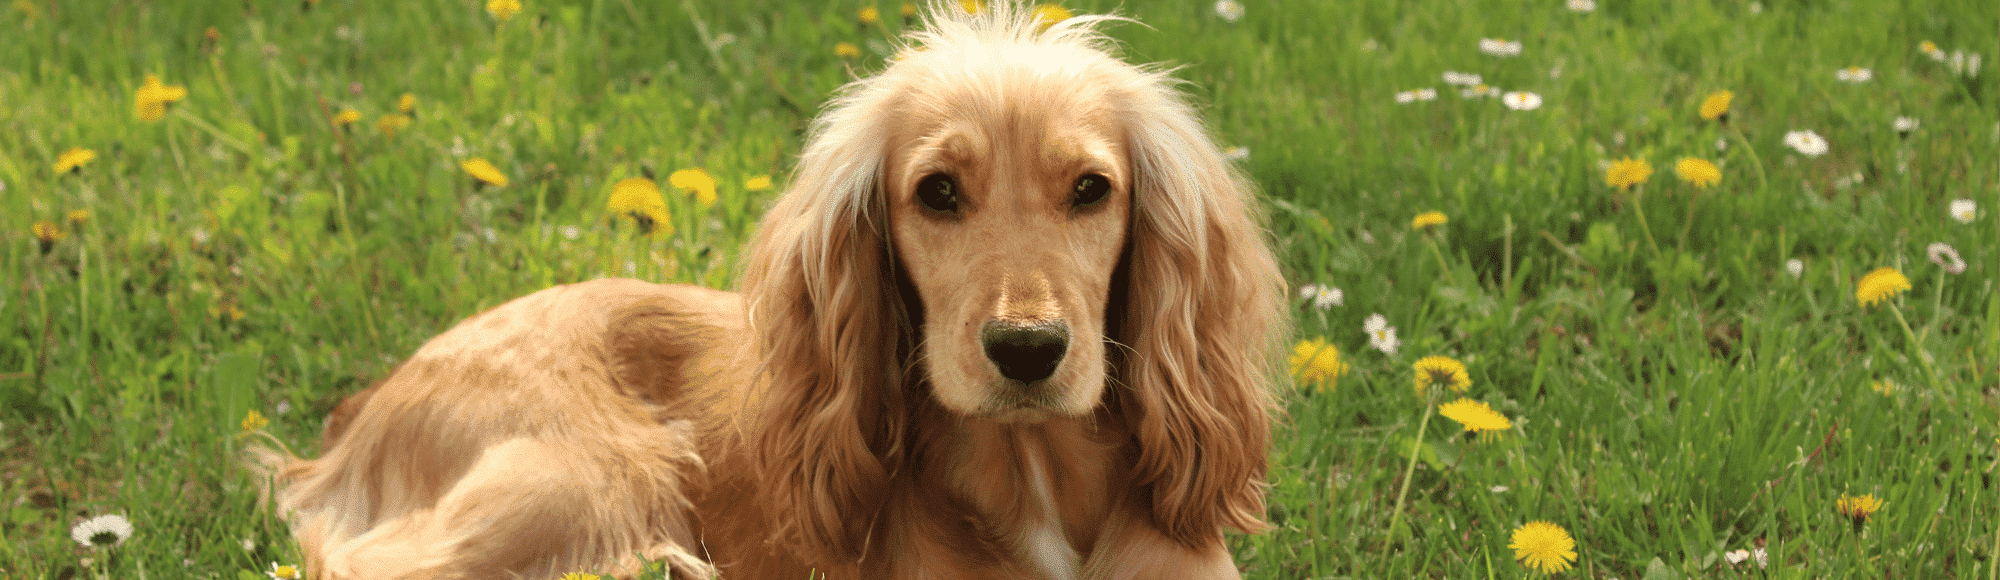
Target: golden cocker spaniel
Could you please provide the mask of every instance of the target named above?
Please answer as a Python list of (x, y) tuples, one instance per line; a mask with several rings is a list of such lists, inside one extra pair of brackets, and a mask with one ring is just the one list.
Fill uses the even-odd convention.
[(883, 73), (848, 85), (813, 124), (792, 184), (763, 221), (746, 258), (742, 293), (609, 279), (545, 289), (474, 316), (427, 343), (381, 383), (347, 399), (327, 421), (321, 458), (304, 460), (266, 448), (256, 459), (272, 481), (271, 501), (306, 549), (309, 573), (335, 579), (550, 578), (581, 569), (632, 575), (645, 560), (666, 562), (673, 576), (763, 579), (1206, 579), (1239, 577), (1222, 532), (1262, 528), (1274, 337), (1282, 331), (1283, 284), (1255, 214), (1251, 191), (1218, 151), (1166, 72), (1116, 60), (1091, 15), (1047, 25), (1010, 2), (971, 14), (938, 7)]

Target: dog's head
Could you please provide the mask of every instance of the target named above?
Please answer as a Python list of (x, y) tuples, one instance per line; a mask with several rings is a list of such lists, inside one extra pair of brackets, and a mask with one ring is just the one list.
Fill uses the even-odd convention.
[(1281, 324), (1282, 282), (1257, 222), (1249, 189), (1228, 165), (1166, 73), (1120, 62), (1092, 27), (1110, 18), (1081, 17), (1048, 26), (1007, 2), (968, 16), (953, 5), (940, 11), (882, 73), (850, 84), (816, 121), (791, 187), (766, 218), (747, 260), (745, 288), (766, 364), (763, 396), (771, 399), (753, 448), (775, 489), (771, 512), (798, 544), (852, 557), (889, 473), (903, 457), (907, 424), (930, 402), (954, 414), (1017, 423), (1116, 410), (1138, 449), (1133, 475), (1151, 489), (1155, 519), (1169, 536), (1190, 544), (1213, 541), (1222, 526), (1258, 527), (1266, 444), (1270, 339)]

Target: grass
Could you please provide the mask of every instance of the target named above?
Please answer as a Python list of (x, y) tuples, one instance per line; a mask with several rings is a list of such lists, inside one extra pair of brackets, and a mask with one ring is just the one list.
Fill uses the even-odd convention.
[[(1322, 310), (1299, 300), (1298, 338), (1324, 337), (1350, 368), (1336, 383), (1289, 388), (1270, 481), (1272, 532), (1231, 538), (1247, 578), (1523, 577), (1509, 535), (1528, 521), (1551, 521), (1576, 539), (1572, 578), (1996, 578), (2000, 493), (1993, 488), (2000, 418), (2000, 107), (1995, 104), (2000, 29), (1985, 2), (1603, 2), (1592, 12), (1474, 0), (1284, 4), (1254, 0), (1236, 23), (1216, 17), (1209, 2), (1071, 3), (1080, 13), (1117, 9), (1146, 23), (1112, 27), (1134, 61), (1177, 63), (1221, 142), (1249, 148), (1242, 166), (1263, 189), (1274, 238), (1292, 281), (1341, 287), (1345, 304)], [(748, 190), (748, 178), (786, 175), (817, 105), (847, 78), (880, 69), (901, 21), (890, 3), (879, 26), (855, 22), (863, 2), (538, 2), (500, 23), (475, 2), (69, 3), (22, 0), (0, 10), (0, 272), (0, 296), (0, 576), (251, 578), (298, 555), (235, 462), (243, 417), (255, 409), (277, 439), (310, 451), (323, 413), (460, 317), (549, 285), (614, 275), (729, 286), (747, 234), (776, 190)], [(1412, 393), (1413, 361), (1435, 353), (1465, 362), (1476, 398), (1513, 422), (1497, 439), (1469, 440)], [(672, 234), (647, 236), (605, 209), (612, 182), (700, 167), (716, 178), (721, 199), (710, 208), (669, 190)], [(1519, 112), (1439, 82), (1448, 69), (1544, 97), (1541, 108)], [(126, 514), (138, 532), (106, 552), (70, 540), (71, 525), (97, 514)], [(148, 73), (187, 90), (157, 123), (136, 119), (133, 98)], [(1854, 299), (1861, 274), (1887, 265), (1907, 274), (1913, 288), (1871, 308)], [(1648, 161), (1657, 172), (1629, 191), (1607, 186), (1602, 164), (1627, 157)], [(1699, 191), (1673, 176), (1681, 156), (1719, 164), (1721, 182)], [(1361, 320), (1380, 312), (1402, 339), (1394, 355), (1369, 348)], [(1924, 41), (1986, 57), (1974, 77), (1916, 49)], [(1834, 510), (1842, 494), (1879, 497), (1883, 508), (1858, 528)], [(403, 93), (416, 97), (414, 121), (391, 138), (375, 128)], [(510, 177), (507, 187), (477, 187), (459, 162), (484, 157)], [(1786, 132), (1809, 128), (1832, 144), (1826, 156), (1804, 156), (1782, 143)], [(1951, 275), (1924, 259), (1929, 242), (1953, 243), (1969, 268)], [(1736, 93), (1726, 124), (1700, 119), (1696, 105), (1716, 89)], [(1520, 39), (1521, 57), (1481, 55), (1483, 37)], [(52, 167), (73, 146), (98, 154), (74, 174)], [(1770, 567), (1728, 563), (1725, 553), (1762, 547)], [(1409, 220), (1428, 209), (1450, 216), (1443, 226), (1414, 232)], [(1397, 90), (1437, 88), (1436, 101), (1397, 104)], [(1946, 215), (1955, 198), (1978, 203), (1970, 224)], [(1848, 65), (1872, 69), (1865, 84), (1835, 80)], [(1890, 128), (1897, 114), (1921, 121), (1907, 137)], [(349, 107), (363, 120), (343, 130), (331, 120)], [(33, 228), (41, 220), (63, 232), (45, 245)], [(834, 55), (840, 41), (862, 49), (853, 61)]]

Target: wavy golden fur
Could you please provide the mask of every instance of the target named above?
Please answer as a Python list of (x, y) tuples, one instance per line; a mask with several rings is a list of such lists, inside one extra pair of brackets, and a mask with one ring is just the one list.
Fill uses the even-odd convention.
[(742, 294), (618, 279), (554, 287), (480, 313), (432, 340), (381, 383), (348, 399), (328, 419), (322, 457), (306, 461), (265, 449), (257, 459), (273, 481), (272, 502), (308, 551), (307, 571), (323, 579), (548, 577), (586, 569), (630, 575), (644, 559), (666, 561), (675, 577), (804, 578), (812, 570), (833, 578), (1237, 578), (1222, 532), (1261, 530), (1274, 339), (1282, 330), (1283, 284), (1260, 228), (1251, 191), (1220, 154), (1166, 72), (1120, 62), (1094, 27), (1112, 17), (1079, 17), (1046, 27), (1009, 2), (969, 15), (941, 5), (884, 73), (848, 85), (813, 126), (791, 186), (762, 222), (745, 264)]

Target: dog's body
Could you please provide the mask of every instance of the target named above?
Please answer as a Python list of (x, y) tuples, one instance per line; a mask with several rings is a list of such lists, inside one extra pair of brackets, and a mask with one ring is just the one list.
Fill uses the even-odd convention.
[(816, 123), (792, 187), (764, 220), (745, 265), (744, 294), (628, 280), (602, 280), (547, 289), (474, 316), (429, 342), (383, 382), (347, 400), (327, 421), (324, 456), (310, 461), (264, 453), (276, 486), (274, 503), (306, 548), (311, 573), (339, 579), (549, 577), (586, 569), (631, 574), (643, 559), (667, 562), (675, 577), (889, 579), (1102, 579), (1238, 577), (1221, 532), (1261, 527), (1271, 340), (1279, 329), (1283, 287), (1243, 187), (1163, 76), (1109, 58), (1086, 17), (1047, 28), (1007, 4), (980, 15), (941, 15), (882, 75), (856, 83)]

